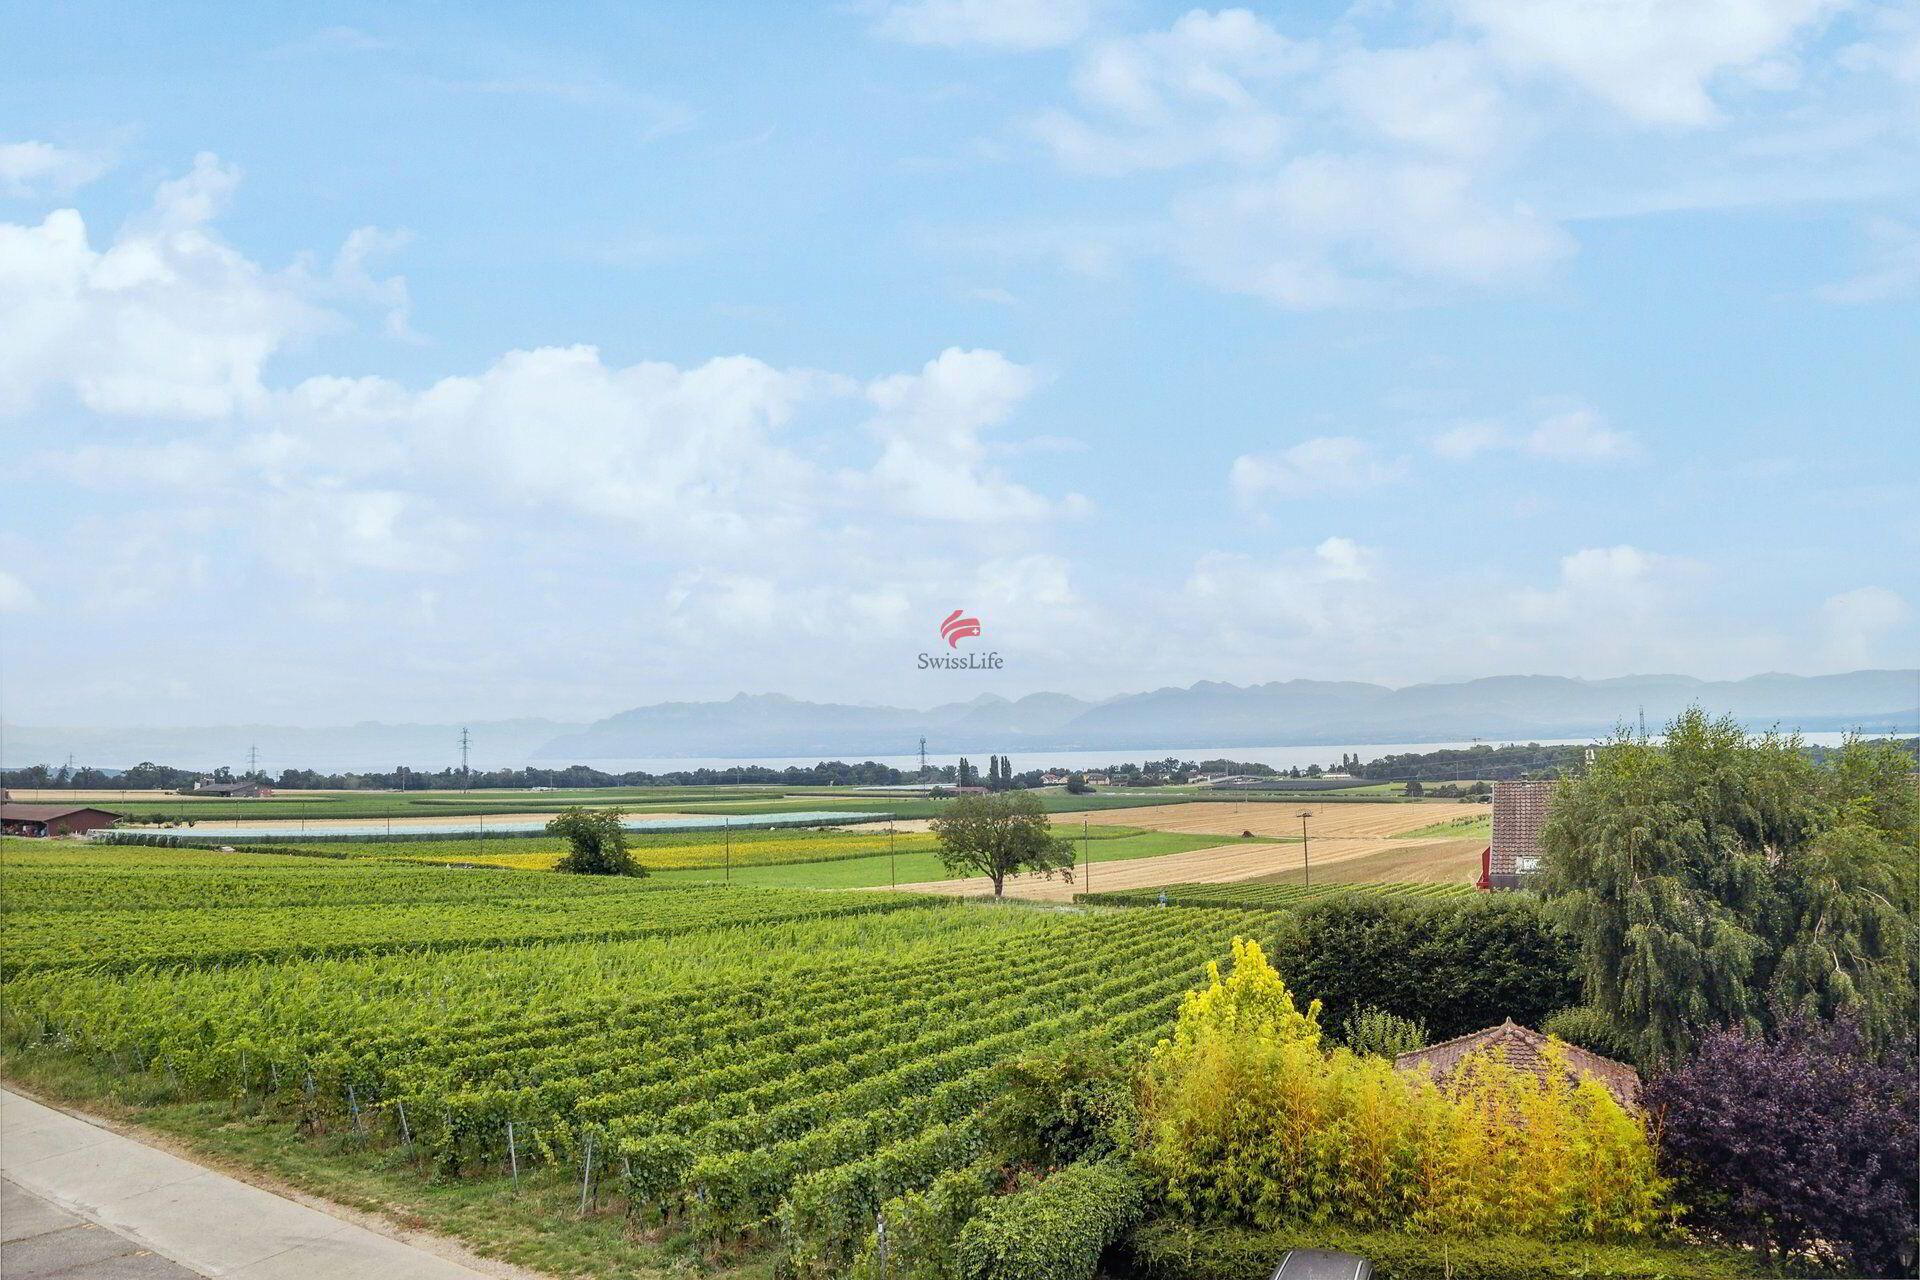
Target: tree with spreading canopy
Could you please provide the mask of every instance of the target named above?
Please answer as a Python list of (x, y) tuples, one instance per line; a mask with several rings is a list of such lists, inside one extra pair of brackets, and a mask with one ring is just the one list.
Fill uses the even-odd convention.
[(1587, 1003), (1617, 1026), (1635, 1058), (1647, 1066), (1684, 1059), (1710, 1029), (1729, 1026), (1758, 1032), (1773, 1020), (1774, 1012), (1854, 1016), (1871, 1044), (1886, 1044), (1911, 1032), (1920, 982), (1915, 912), (1920, 909), (1920, 805), (1907, 756), (1886, 746), (1852, 741), (1816, 762), (1793, 735), (1748, 736), (1739, 724), (1692, 709), (1676, 718), (1659, 740), (1622, 733), (1598, 751), (1585, 772), (1560, 788), (1541, 836), (1548, 894), (1556, 913), (1579, 944), (1578, 963)]
[(1058, 872), (1071, 884), (1075, 854), (1072, 843), (1054, 836), (1052, 825), (1038, 797), (1024, 790), (964, 796), (953, 801), (929, 825), (940, 842), (937, 853), (951, 874), (982, 875), (991, 878), (996, 898), (1002, 896), (1008, 875), (1036, 874), (1048, 879)]
[(566, 838), (570, 848), (555, 866), (556, 871), (581, 874), (646, 876), (646, 870), (634, 861), (628, 848), (623, 824), (624, 812), (618, 809), (592, 809), (576, 806), (565, 809), (548, 822), (545, 828), (547, 834)]

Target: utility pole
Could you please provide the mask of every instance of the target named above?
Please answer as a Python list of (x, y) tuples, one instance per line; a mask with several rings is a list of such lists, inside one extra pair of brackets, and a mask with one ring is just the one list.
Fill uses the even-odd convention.
[(1303, 852), (1303, 872), (1304, 882), (1303, 887), (1310, 887), (1310, 856), (1309, 852), (1307, 820), (1311, 815), (1311, 811), (1301, 811), (1298, 815), (1301, 820)]
[(1084, 861), (1083, 884), (1087, 893), (1091, 893), (1090, 874), (1091, 868), (1089, 818), (1083, 813), (1083, 857)]
[(894, 824), (890, 820), (889, 827), (889, 853), (890, 875), (890, 888), (897, 888), (897, 874), (895, 828)]
[(730, 830), (730, 818), (723, 816), (723, 833), (725, 868), (725, 882), (730, 885), (731, 879)]

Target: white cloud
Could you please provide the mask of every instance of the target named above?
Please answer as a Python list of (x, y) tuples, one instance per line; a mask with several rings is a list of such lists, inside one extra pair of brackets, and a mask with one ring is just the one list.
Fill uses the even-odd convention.
[(1582, 549), (1560, 559), (1558, 583), (1548, 589), (1521, 589), (1508, 602), (1515, 618), (1523, 622), (1565, 624), (1617, 632), (1622, 628), (1643, 623), (1658, 610), (1678, 562), (1624, 544), (1611, 547)]
[(1183, 588), (1182, 608), (1194, 610), (1196, 621), (1231, 647), (1283, 645), (1297, 636), (1325, 640), (1340, 636), (1363, 637), (1382, 626), (1397, 608), (1395, 595), (1374, 583), (1378, 552), (1338, 536), (1327, 538), (1311, 550), (1285, 549), (1257, 556), (1214, 551), (1198, 558)]
[(1820, 617), (1828, 659), (1839, 668), (1850, 669), (1899, 664), (1910, 659), (1912, 648), (1888, 647), (1887, 641), (1913, 623), (1916, 611), (1899, 594), (1878, 586), (1867, 586), (1830, 596), (1820, 605)]
[(1630, 434), (1609, 427), (1601, 415), (1590, 409), (1578, 409), (1552, 415), (1544, 420), (1525, 437), (1525, 448), (1539, 456), (1562, 461), (1599, 462), (1623, 460), (1638, 455), (1638, 444)]
[(19, 576), (0, 568), (0, 612), (27, 612), (37, 607), (37, 598), (30, 588)]
[(868, 427), (882, 443), (882, 452), (868, 479), (882, 500), (895, 512), (924, 519), (994, 521), (1039, 519), (1055, 511), (1055, 504), (987, 467), (985, 431), (1003, 424), (1038, 384), (1037, 374), (993, 351), (948, 349), (914, 374), (896, 374), (872, 382), (866, 395), (878, 411)]
[(1480, 421), (1463, 424), (1450, 429), (1434, 438), (1430, 446), (1437, 455), (1451, 460), (1464, 461), (1500, 444), (1506, 437), (1506, 431), (1497, 423)]
[(1511, 111), (1480, 50), (1461, 40), (1441, 40), (1430, 45), (1385, 49), (1356, 48), (1343, 52), (1332, 65), (1326, 85), (1351, 122), (1388, 140), (1443, 154), (1473, 157), (1492, 150), (1513, 128)]
[(1370, 442), (1351, 436), (1315, 437), (1275, 453), (1241, 455), (1234, 460), (1230, 472), (1230, 486), (1237, 499), (1248, 505), (1271, 495), (1292, 496), (1319, 493), (1353, 493), (1377, 489), (1398, 479), (1405, 473), (1405, 462), (1386, 459)]
[(1073, 88), (1082, 108), (1102, 118), (1100, 125), (1058, 109), (1041, 114), (1033, 130), (1065, 167), (1104, 176), (1171, 168), (1211, 160), (1251, 163), (1273, 155), (1288, 132), (1287, 120), (1263, 101), (1262, 88), (1298, 72), (1313, 56), (1310, 47), (1289, 40), (1253, 14), (1239, 9), (1210, 13), (1197, 9), (1176, 20), (1167, 31), (1102, 41), (1086, 54), (1073, 75)]
[(1867, 226), (1870, 248), (1868, 259), (1860, 271), (1846, 280), (1822, 289), (1819, 295), (1826, 301), (1842, 304), (1869, 304), (1905, 297), (1920, 290), (1920, 227), (1881, 217)]
[(1070, 45), (1090, 28), (1097, 8), (1093, 0), (895, 0), (881, 8), (873, 30), (882, 37), (911, 44), (956, 47), (974, 46), (1015, 51), (1031, 51)]
[(236, 177), (203, 155), (187, 177), (163, 184), (152, 206), (103, 251), (94, 249), (77, 210), (56, 210), (37, 226), (0, 223), (0, 414), (21, 411), (61, 387), (90, 409), (107, 414), (188, 419), (220, 418), (264, 403), (263, 366), (288, 341), (322, 327), (327, 319), (288, 282), (264, 271), (209, 233), (203, 222), (218, 210)]
[(1420, 161), (1389, 161), (1321, 153), (1292, 160), (1271, 177), (1192, 195), (1175, 207), (1181, 255), (1200, 278), (1224, 290), (1250, 294), (1295, 310), (1398, 301), (1408, 293), (1461, 288), (1496, 289), (1528, 283), (1572, 249), (1566, 234), (1522, 205), (1491, 202), (1474, 190), (1469, 174), (1457, 167)]
[(10, 143), (0, 142), (0, 195), (18, 198), (64, 195), (97, 179), (112, 165), (110, 159), (99, 153), (80, 151), (43, 142), (30, 140)]
[(1711, 92), (1716, 84), (1739, 72), (1747, 88), (1786, 88), (1794, 82), (1790, 45), (1819, 20), (1839, 7), (1839, 0), (1529, 0), (1453, 0), (1453, 10), (1463, 22), (1483, 32), (1491, 49), (1520, 72), (1564, 78), (1640, 123), (1664, 126), (1705, 126), (1721, 117)]
[(337, 296), (369, 302), (383, 310), (385, 327), (390, 336), (409, 341), (421, 340), (410, 326), (411, 296), (405, 277), (396, 275), (376, 279), (368, 269), (368, 260), (379, 254), (398, 250), (411, 242), (411, 233), (404, 230), (389, 230), (368, 226), (352, 231), (336, 254), (329, 272), (329, 284)]
[(1452, 461), (1467, 461), (1496, 446), (1559, 462), (1600, 463), (1629, 460), (1640, 455), (1639, 441), (1630, 433), (1610, 426), (1604, 416), (1592, 408), (1578, 407), (1549, 414), (1530, 428), (1515, 429), (1497, 421), (1481, 420), (1460, 424), (1433, 437), (1429, 446), (1436, 455)]

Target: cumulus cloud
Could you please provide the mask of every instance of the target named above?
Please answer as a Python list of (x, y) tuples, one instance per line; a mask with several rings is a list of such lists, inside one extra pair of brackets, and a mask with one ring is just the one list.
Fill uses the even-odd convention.
[(151, 207), (104, 249), (95, 249), (77, 210), (56, 210), (36, 226), (0, 222), (0, 413), (21, 411), (56, 389), (65, 389), (90, 410), (116, 415), (190, 419), (220, 418), (265, 402), (262, 372), (267, 360), (295, 337), (318, 330), (327, 318), (287, 282), (265, 271), (214, 236), (205, 226), (230, 190), (235, 175), (204, 155), (189, 176), (164, 184)]
[(1466, 24), (1482, 33), (1492, 51), (1520, 72), (1563, 78), (1642, 124), (1698, 128), (1721, 118), (1711, 92), (1717, 81), (1739, 76), (1750, 88), (1784, 88), (1794, 83), (1791, 43), (1839, 6), (1838, 0), (1630, 0), (1625, 4), (1594, 0), (1542, 0), (1518, 5), (1504, 0), (1453, 0), (1454, 13)]
[(896, 0), (881, 7), (873, 29), (881, 37), (911, 44), (953, 47), (979, 47), (1028, 52), (1071, 44), (1089, 29), (1096, 12), (1095, 0)]
[(1581, 549), (1560, 559), (1558, 582), (1548, 589), (1525, 588), (1515, 593), (1509, 602), (1517, 618), (1532, 623), (1568, 623), (1588, 627), (1616, 628), (1643, 621), (1657, 609), (1677, 563), (1626, 544), (1610, 547)]
[(0, 195), (19, 198), (65, 195), (97, 179), (111, 166), (110, 158), (100, 153), (76, 150), (40, 141), (29, 140), (18, 142), (0, 142)]
[(1371, 442), (1349, 436), (1314, 437), (1274, 453), (1241, 455), (1234, 460), (1230, 472), (1230, 486), (1237, 499), (1248, 505), (1272, 495), (1293, 496), (1321, 493), (1357, 493), (1377, 489), (1404, 476), (1405, 462), (1385, 458)]
[(865, 394), (877, 411), (868, 426), (883, 448), (869, 478), (872, 487), (895, 513), (939, 520), (1003, 521), (1040, 519), (1055, 510), (1055, 504), (998, 473), (987, 464), (987, 431), (1004, 423), (1039, 383), (1035, 372), (993, 351), (949, 348), (914, 374), (898, 374), (872, 381)]
[(1896, 592), (1877, 586), (1866, 586), (1827, 597), (1819, 608), (1827, 656), (1839, 668), (1865, 668), (1885, 662), (1895, 664), (1910, 656), (1912, 648), (1889, 650), (1887, 641), (1910, 627), (1916, 617), (1914, 608)]

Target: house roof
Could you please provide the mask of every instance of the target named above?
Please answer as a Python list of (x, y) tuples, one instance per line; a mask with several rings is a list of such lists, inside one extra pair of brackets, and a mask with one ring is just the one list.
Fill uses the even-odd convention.
[(7, 803), (0, 806), (0, 820), (11, 821), (46, 822), (77, 814), (95, 813), (112, 818), (121, 817), (118, 813), (90, 806), (20, 804)]
[[(1466, 1058), (1481, 1051), (1500, 1051), (1509, 1065), (1544, 1076), (1550, 1067), (1545, 1051), (1550, 1037), (1515, 1023), (1509, 1018), (1498, 1026), (1471, 1033), (1396, 1057), (1394, 1066), (1404, 1069), (1426, 1069), (1437, 1081), (1450, 1078)], [(1640, 1078), (1635, 1068), (1567, 1043), (1561, 1046), (1565, 1068), (1577, 1078), (1597, 1079), (1624, 1107), (1636, 1112)]]

